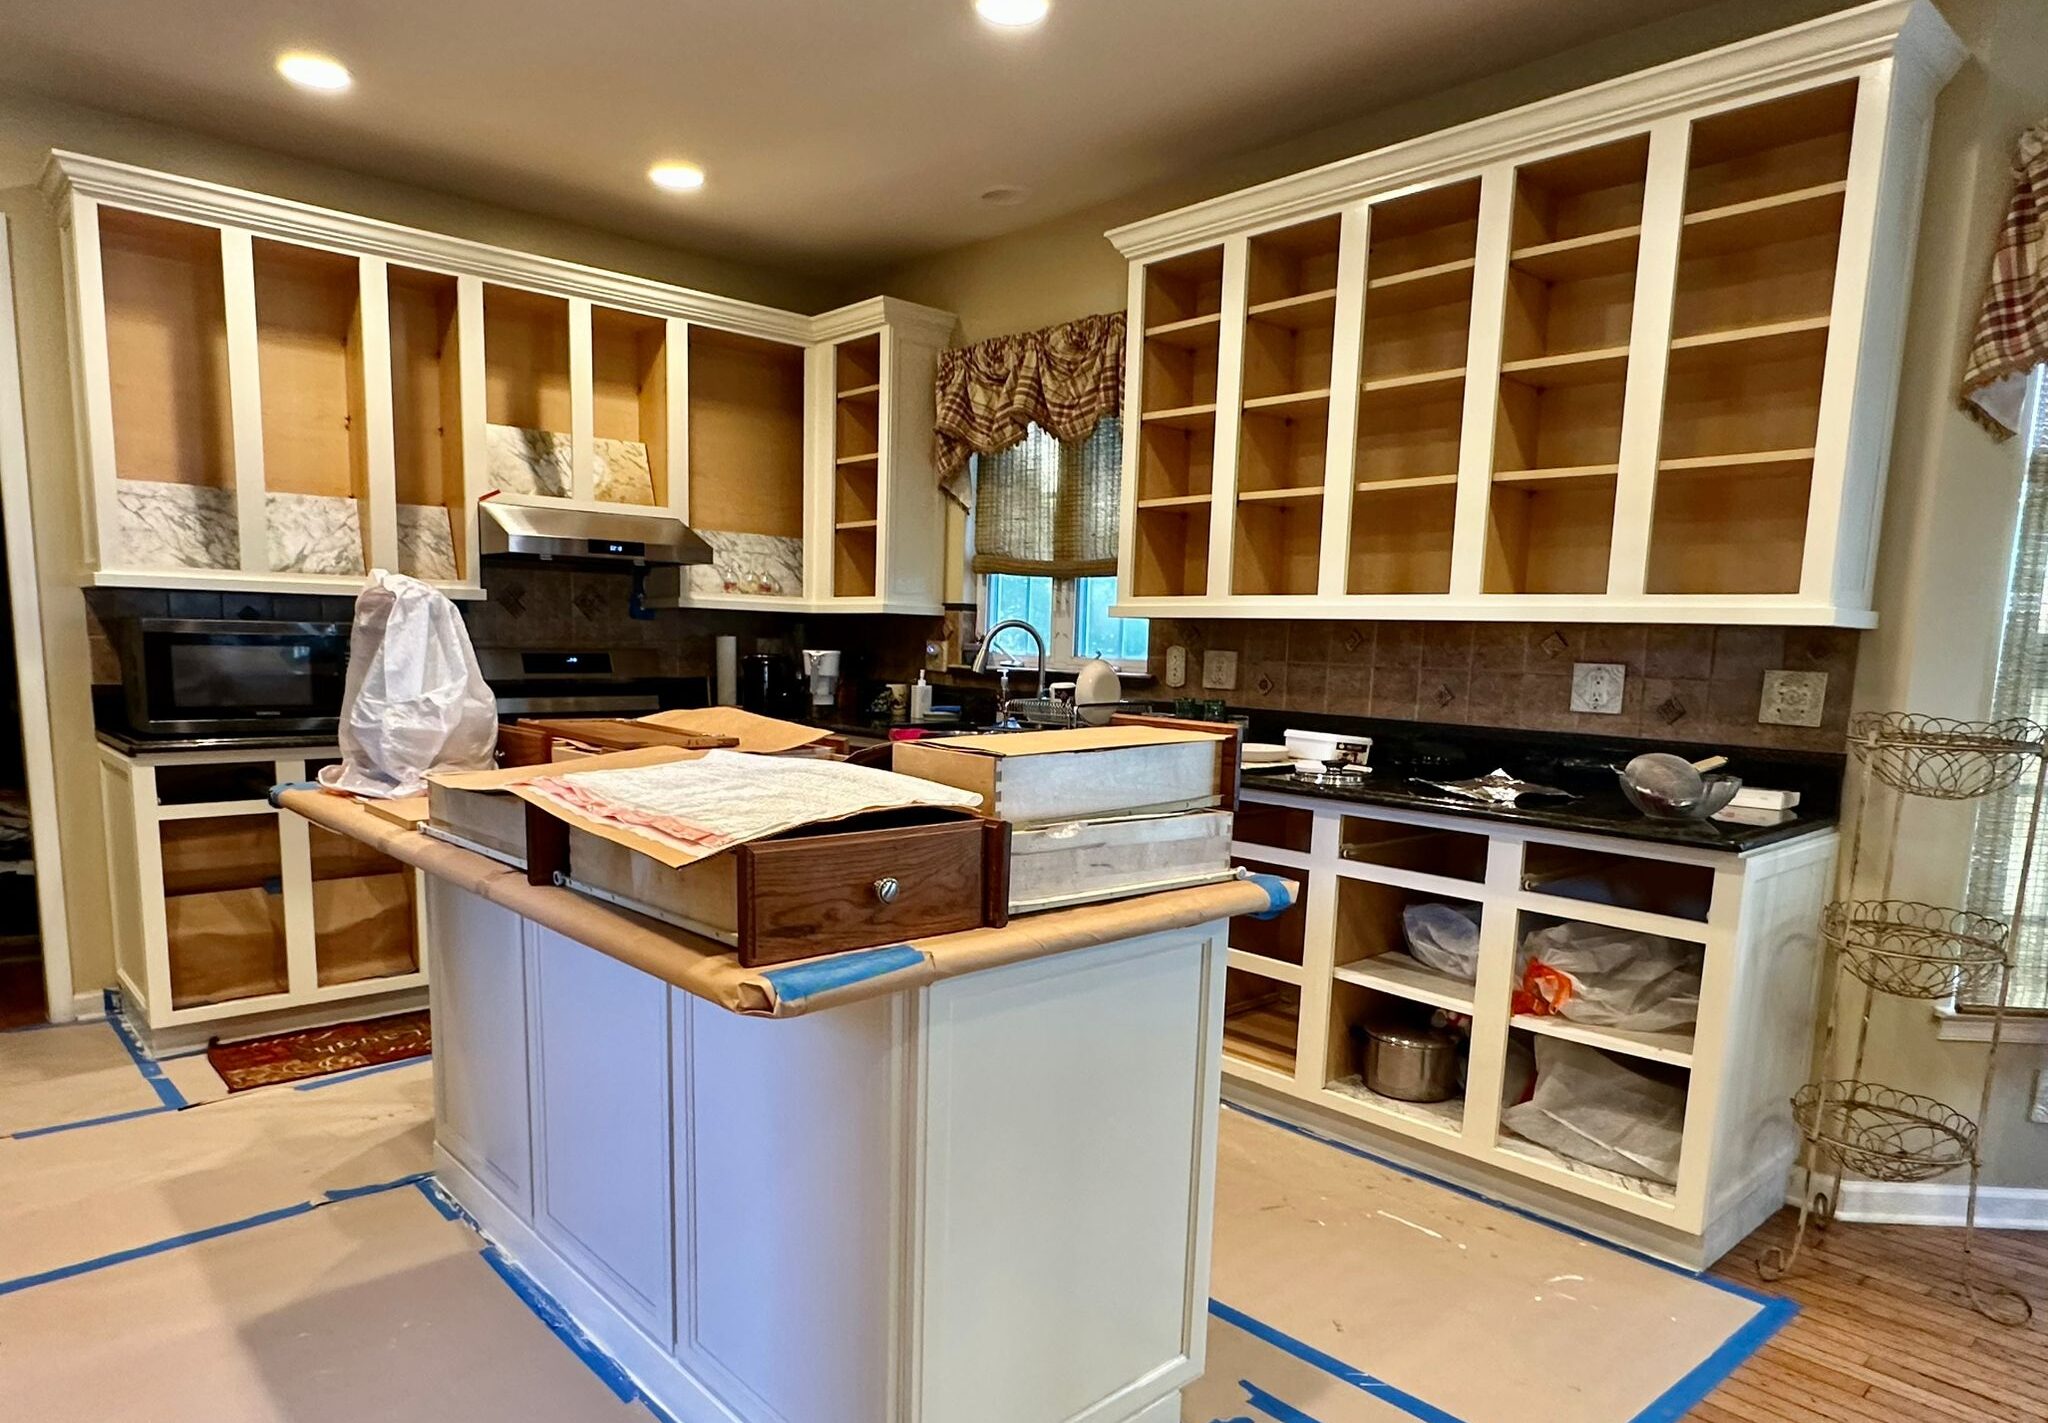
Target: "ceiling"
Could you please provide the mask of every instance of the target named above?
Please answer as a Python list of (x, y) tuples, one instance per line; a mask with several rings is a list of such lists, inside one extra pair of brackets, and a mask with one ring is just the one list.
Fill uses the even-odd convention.
[[(1700, 5), (1698, 0), (1059, 0), (1038, 29), (1006, 33), (980, 23), (967, 0), (102, 0), (6, 5), (0, 19), (0, 82), (343, 167), (680, 247), (821, 272), (872, 266), (1013, 230), (1199, 169), (1203, 164)], [(293, 47), (329, 53), (352, 68), (356, 85), (338, 97), (300, 93), (275, 76), (273, 57)], [(662, 193), (645, 180), (649, 164), (672, 157), (702, 164), (710, 182), (694, 195)], [(1000, 186), (1024, 189), (1022, 201), (994, 204), (981, 195)]]

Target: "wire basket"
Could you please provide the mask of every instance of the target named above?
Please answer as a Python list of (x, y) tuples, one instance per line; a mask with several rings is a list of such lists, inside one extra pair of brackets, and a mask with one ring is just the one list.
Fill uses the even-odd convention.
[(1848, 740), (1853, 753), (1886, 785), (1917, 796), (1949, 800), (1970, 800), (2013, 785), (2044, 752), (2045, 728), (2021, 717), (1987, 722), (1960, 721), (1906, 713), (1862, 713), (1851, 719)]
[(1975, 1122), (1938, 1101), (1864, 1081), (1830, 1080), (1807, 1084), (1792, 1100), (1795, 1121), (1809, 1142), (1816, 1143), (1850, 1172), (1875, 1181), (1908, 1182), (1928, 1179), (1968, 1165), (1974, 1156), (1978, 1131)]
[(1822, 934), (1847, 971), (1879, 992), (1905, 998), (1936, 999), (1947, 997), (1964, 986), (1994, 981), (2005, 960), (2008, 926), (2000, 919), (1911, 901), (1885, 900), (1830, 903), (1823, 915)]

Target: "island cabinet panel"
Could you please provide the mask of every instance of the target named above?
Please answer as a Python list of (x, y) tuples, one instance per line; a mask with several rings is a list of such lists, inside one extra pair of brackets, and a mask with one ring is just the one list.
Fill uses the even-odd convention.
[[(672, 1326), (668, 1102), (669, 1030), (667, 986), (628, 965), (599, 955), (551, 930), (537, 926), (531, 930), (534, 1116), (538, 1126), (533, 1213), (536, 1229), (604, 1288), (613, 1303), (656, 1338), (668, 1337)], [(555, 1126), (594, 1118), (607, 1121), (606, 1150), (590, 1152), (574, 1130)]]
[(655, 579), (656, 604), (935, 615), (942, 610), (945, 508), (933, 457), (934, 372), (957, 327), (953, 315), (883, 296), (809, 316), (70, 153), (53, 152), (42, 184), (64, 230), (79, 437), (86, 581), (92, 585), (216, 591), (354, 593), (372, 568), (399, 569), (461, 597), (482, 597), (476, 504), (491, 497), (613, 513), (623, 508), (683, 518), (712, 536), (714, 563)]
[(512, 911), (451, 889), (443, 880), (428, 879), (428, 920), (445, 951), (438, 956), (431, 996), (436, 1048), (437, 1143), (525, 1217), (531, 1214), (532, 1179), (528, 1042), (530, 952), (522, 919)]
[(1576, 619), (1871, 627), (1874, 556), (1932, 102), (1964, 51), (1925, 0), (1884, 0), (1127, 226), (1108, 234), (1131, 262), (1120, 615), (1528, 620), (1553, 614), (1564, 597)]

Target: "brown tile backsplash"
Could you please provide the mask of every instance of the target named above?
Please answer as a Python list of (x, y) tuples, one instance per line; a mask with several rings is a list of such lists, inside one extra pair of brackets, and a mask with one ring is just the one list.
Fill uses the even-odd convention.
[[(1220, 694), (1234, 706), (1470, 725), (1802, 750), (1842, 750), (1859, 636), (1850, 630), (1553, 623), (1279, 622), (1155, 619), (1151, 630), (1152, 670), (1160, 696), (1194, 693), (1202, 651), (1236, 651), (1239, 655), (1238, 687)], [(1775, 668), (1827, 672), (1829, 681), (1823, 724), (1818, 729), (1763, 725), (1756, 720), (1765, 672)], [(1570, 708), (1573, 664), (1581, 662), (1615, 663), (1625, 667), (1622, 710), (1618, 715), (1575, 713)], [(1163, 685), (1166, 651), (1175, 644), (1189, 649), (1191, 687), (1178, 692)]]

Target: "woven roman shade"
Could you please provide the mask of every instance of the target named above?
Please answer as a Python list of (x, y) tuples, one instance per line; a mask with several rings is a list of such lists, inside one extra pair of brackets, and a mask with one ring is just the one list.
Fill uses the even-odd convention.
[(1062, 442), (1034, 424), (1020, 441), (996, 453), (978, 455), (974, 486), (974, 572), (1076, 577), (1115, 573), (1121, 445), (1120, 421), (1113, 417), (1100, 420), (1086, 439)]

